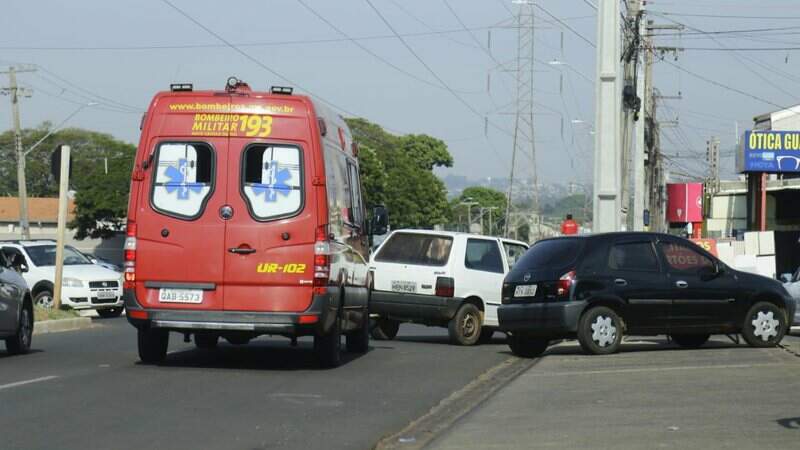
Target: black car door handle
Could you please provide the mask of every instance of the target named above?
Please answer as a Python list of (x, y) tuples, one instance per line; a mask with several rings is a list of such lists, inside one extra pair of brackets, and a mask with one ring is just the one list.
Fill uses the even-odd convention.
[(626, 280), (624, 279), (619, 278), (614, 280), (615, 284), (619, 286), (625, 286), (628, 284)]
[(232, 253), (237, 254), (243, 254), (243, 255), (255, 253), (256, 249), (244, 247), (241, 247), (237, 248), (229, 248), (228, 252)]
[(687, 282), (682, 280), (679, 280), (675, 283), (678, 288), (686, 288), (688, 287), (688, 283)]

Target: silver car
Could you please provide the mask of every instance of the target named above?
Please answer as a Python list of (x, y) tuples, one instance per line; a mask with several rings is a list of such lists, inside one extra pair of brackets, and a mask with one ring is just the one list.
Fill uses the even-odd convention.
[(6, 349), (9, 354), (24, 354), (30, 350), (34, 324), (33, 307), (29, 289), (23, 278), (11, 267), (4, 254), (0, 251), (0, 339), (5, 341)]
[[(799, 309), (800, 307), (800, 268), (798, 268), (794, 274), (782, 274), (780, 278), (785, 288), (796, 302)], [(796, 312), (792, 322), (792, 332), (796, 333), (800, 332), (800, 312), (796, 308)]]

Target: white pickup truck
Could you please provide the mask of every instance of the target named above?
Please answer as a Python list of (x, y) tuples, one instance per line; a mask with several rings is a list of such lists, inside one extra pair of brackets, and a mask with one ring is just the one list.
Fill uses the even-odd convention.
[(372, 336), (377, 339), (393, 339), (397, 334), (401, 321), (448, 327), (451, 342), (460, 345), (473, 345), (480, 341), (488, 341), (498, 325), (497, 308), (500, 304), (503, 279), (515, 262), (527, 251), (528, 245), (520, 241), (471, 234), (422, 230), (399, 230), (393, 232), (374, 253), (370, 263), (373, 279), (370, 303), (370, 312), (374, 320)]

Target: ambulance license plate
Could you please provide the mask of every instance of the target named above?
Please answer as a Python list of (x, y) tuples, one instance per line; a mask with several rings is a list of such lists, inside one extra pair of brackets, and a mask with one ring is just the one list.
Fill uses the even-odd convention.
[(395, 280), (391, 280), (391, 287), (392, 291), (398, 292), (409, 293), (415, 293), (417, 289), (416, 287), (416, 283), (411, 281)]
[(203, 291), (199, 289), (179, 289), (163, 288), (159, 290), (159, 301), (163, 303), (179, 303), (200, 304), (203, 300)]

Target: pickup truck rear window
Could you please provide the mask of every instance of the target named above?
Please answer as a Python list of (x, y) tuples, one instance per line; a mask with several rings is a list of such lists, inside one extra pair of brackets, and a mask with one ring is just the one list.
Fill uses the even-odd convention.
[(452, 246), (452, 238), (447, 236), (431, 235), (412, 233), (394, 233), (381, 248), (374, 260), (384, 262), (433, 266), (443, 266), (447, 264)]

